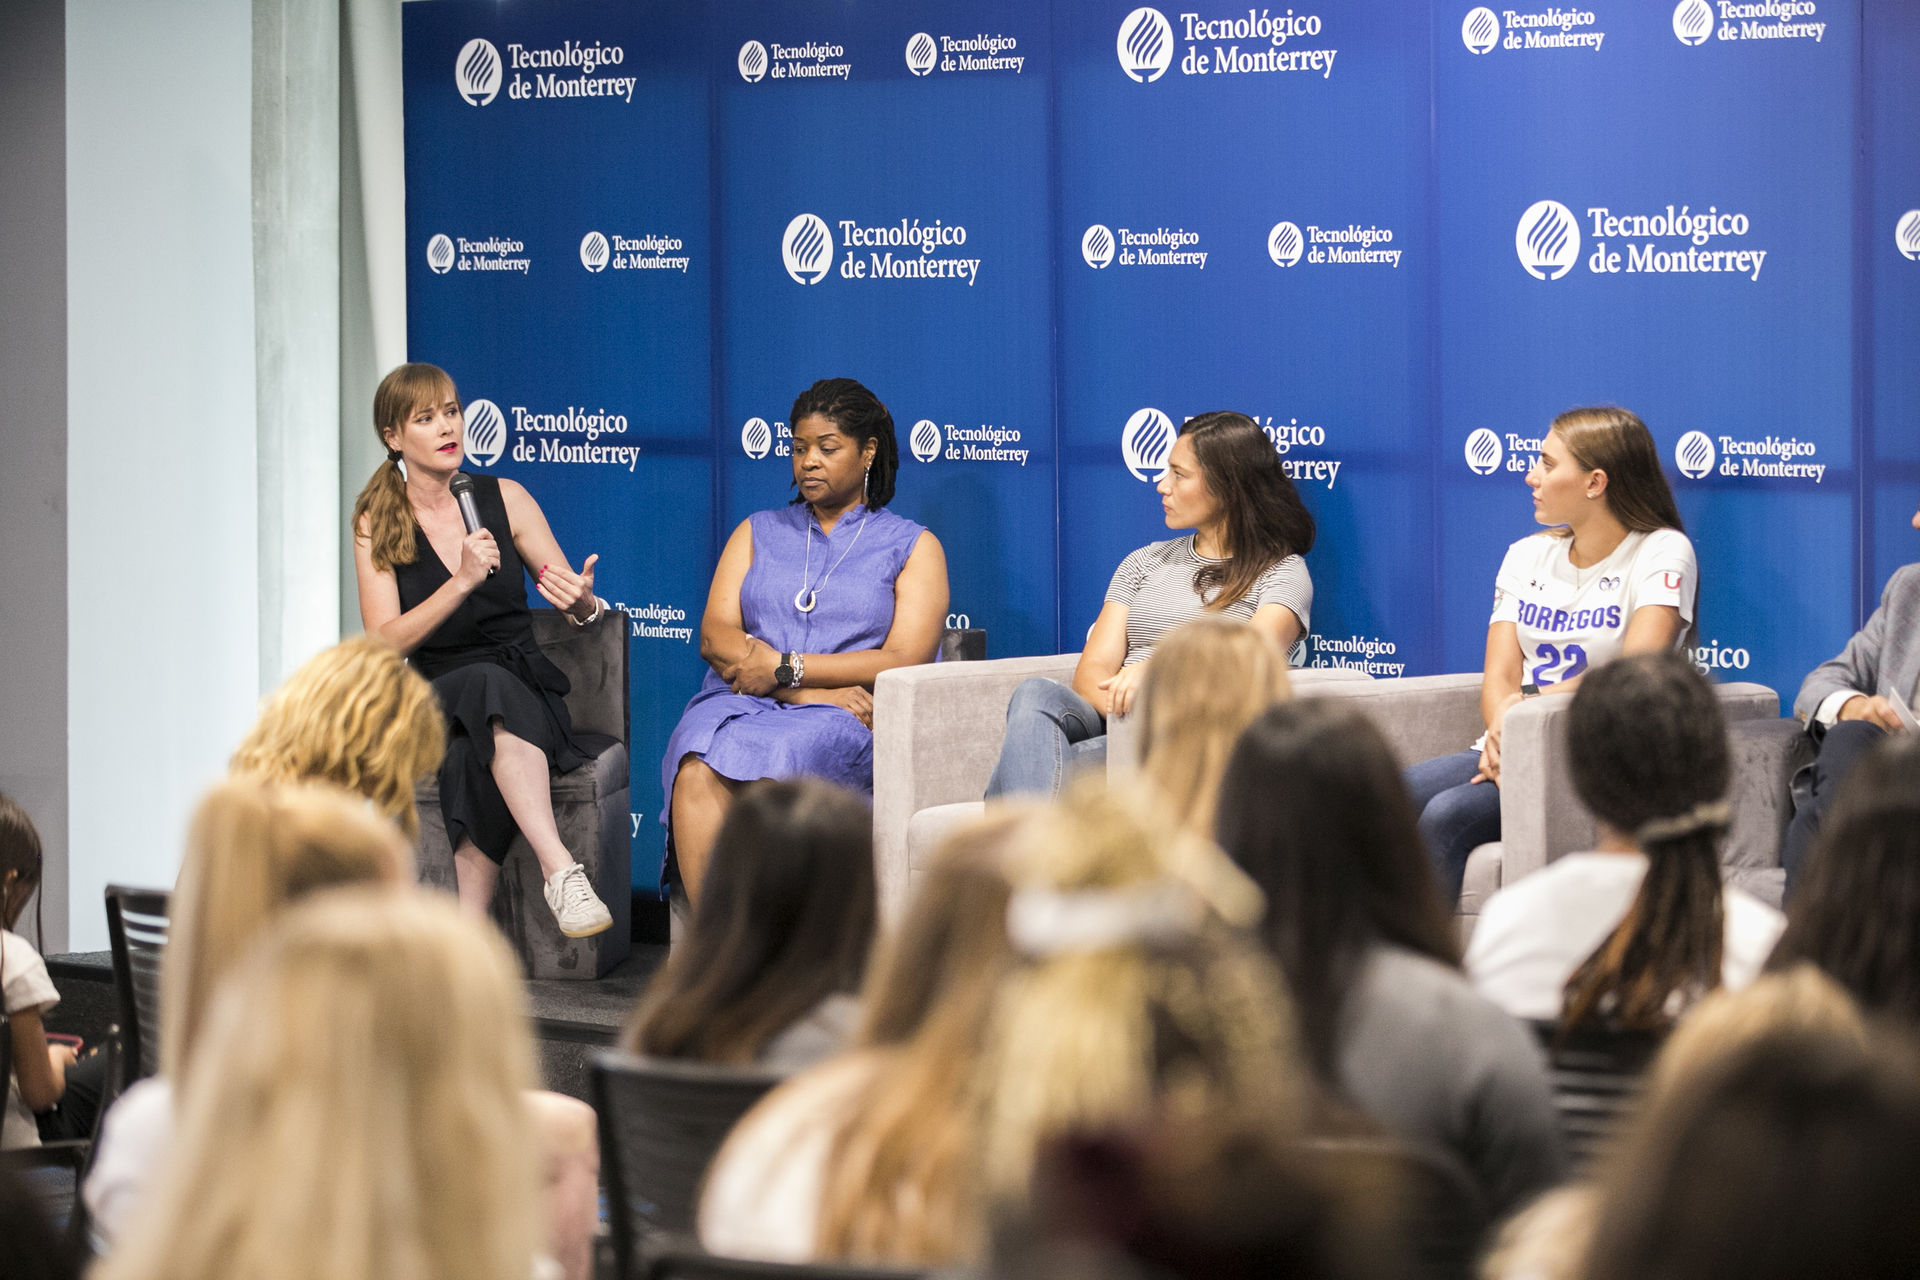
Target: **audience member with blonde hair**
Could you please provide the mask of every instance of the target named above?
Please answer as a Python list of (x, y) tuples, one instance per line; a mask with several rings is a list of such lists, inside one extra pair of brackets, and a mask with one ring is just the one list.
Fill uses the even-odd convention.
[[(171, 928), (161, 970), (161, 1073), (131, 1087), (108, 1113), (85, 1192), (96, 1235), (109, 1244), (116, 1238), (144, 1193), (176, 1130), (178, 1100), (186, 1089), (217, 988), (295, 903), (319, 890), (359, 884), (399, 890), (413, 881), (412, 851), (395, 827), (334, 786), (322, 783), (268, 783), (242, 776), (215, 787), (201, 803), (191, 823), (182, 868), (171, 902)], [(589, 1263), (598, 1155), (592, 1108), (559, 1095), (531, 1094), (527, 1103), (537, 1117), (547, 1162), (549, 1216), (560, 1233), (553, 1251), (573, 1276), (584, 1275)]]
[[(1649, 1071), (1642, 1107), (1650, 1113), (1664, 1112), (1694, 1078), (1714, 1069), (1719, 1062), (1768, 1036), (1789, 1032), (1864, 1048), (1868, 1038), (1867, 1021), (1845, 991), (1809, 964), (1764, 976), (1742, 992), (1719, 991), (1707, 997), (1675, 1028)], [(1548, 1193), (1506, 1224), (1482, 1267), (1483, 1280), (1578, 1280), (1592, 1236), (1599, 1193), (1595, 1183), (1581, 1182)]]
[(533, 1083), (533, 1054), (519, 972), (502, 941), (434, 894), (356, 889), (330, 891), (293, 910), (235, 972), (213, 1004), (182, 1083), (176, 1139), (122, 1246), (94, 1271), (98, 1280), (524, 1280), (535, 1274), (541, 1239), (533, 1127), (519, 1101)]
[(1084, 784), (1025, 826), (1010, 851), (1009, 939), (1023, 962), (1002, 985), (977, 1077), (982, 1192), (989, 1207), (1016, 1205), (1027, 1198), (1042, 1145), (1068, 1133), (1130, 1127), (1155, 1116), (1173, 1123), (1238, 1123), (1284, 1136), (1304, 1131), (1311, 1086), (1295, 1040), (1290, 1003), (1274, 963), (1241, 931), (1260, 916), (1261, 894), (1214, 846), (1176, 825), (1151, 803)]
[(258, 719), (230, 761), (230, 772), (274, 781), (323, 780), (365, 797), (381, 812), (399, 823), (410, 839), (419, 835), (414, 788), (439, 767), (445, 747), (445, 730), (432, 686), (409, 667), (398, 649), (364, 634), (342, 642), (311, 658), (265, 700)]
[(1271, 705), (1290, 696), (1287, 657), (1277, 641), (1248, 622), (1225, 616), (1204, 614), (1181, 626), (1159, 644), (1144, 683), (1139, 747), (1144, 773), (1160, 790), (1175, 813), (1194, 831), (1211, 835), (1218, 788), (1230, 754), (1243, 729)]
[(971, 1073), (999, 981), (1014, 961), (1005, 935), (1009, 887), (1002, 867), (1007, 847), (1033, 814), (1012, 804), (948, 836), (929, 862), (899, 930), (886, 939), (869, 973), (856, 1048), (796, 1076), (772, 1093), (735, 1128), (710, 1170), (698, 1217), (701, 1241), (714, 1252), (783, 1261), (852, 1257), (910, 1265), (941, 1265), (972, 1254), (979, 1229), (970, 1165), (972, 1133)]

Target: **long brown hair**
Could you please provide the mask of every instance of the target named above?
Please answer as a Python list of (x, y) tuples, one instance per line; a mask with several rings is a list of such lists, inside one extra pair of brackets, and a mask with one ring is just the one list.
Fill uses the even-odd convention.
[(1571, 409), (1554, 418), (1549, 429), (1558, 434), (1581, 471), (1602, 470), (1609, 480), (1603, 498), (1610, 512), (1630, 531), (1641, 532), (1670, 529), (1685, 533), (1684, 525), (1663, 470), (1656, 445), (1646, 424), (1634, 413), (1612, 405)]
[(1724, 802), (1732, 775), (1724, 720), (1711, 686), (1682, 655), (1669, 652), (1621, 657), (1587, 674), (1568, 711), (1571, 776), (1581, 802), (1613, 831), (1632, 837), (1648, 860), (1647, 871), (1624, 919), (1566, 983), (1562, 1020), (1569, 1029), (1595, 1014), (1625, 1028), (1659, 1029), (1672, 1023), (1676, 996), (1684, 1007), (1721, 983), (1724, 907), (1717, 849), (1728, 822)]
[(1272, 443), (1252, 418), (1236, 412), (1218, 411), (1197, 415), (1180, 426), (1178, 435), (1190, 439), (1208, 489), (1223, 508), (1228, 559), (1225, 563), (1204, 564), (1195, 572), (1194, 591), (1204, 599), (1215, 591), (1206, 608), (1221, 610), (1247, 597), (1265, 572), (1287, 556), (1308, 553), (1315, 542), (1315, 526)]
[(1324, 1086), (1339, 1089), (1337, 1061), (1339, 1015), (1371, 947), (1395, 944), (1457, 970), (1459, 951), (1418, 832), (1416, 815), (1391, 749), (1373, 723), (1345, 699), (1305, 698), (1272, 707), (1251, 724), (1235, 746), (1221, 784), (1216, 836), (1220, 847), (1266, 892), (1267, 910), (1259, 930), (1278, 962), (1294, 1002), (1306, 1054)]
[(655, 978), (624, 1033), (623, 1045), (637, 1053), (712, 1062), (753, 1062), (772, 1040), (834, 993), (855, 991), (864, 974), (877, 919), (871, 812), (859, 798), (825, 781), (804, 778), (752, 782), (733, 800), (719, 831), (690, 934)]
[(420, 408), (458, 395), (450, 376), (437, 366), (424, 363), (398, 365), (383, 378), (374, 395), (372, 416), (375, 433), (388, 454), (356, 498), (350, 522), (355, 537), (368, 539), (375, 568), (385, 571), (414, 562), (417, 555), (413, 513), (399, 465), (400, 453), (389, 441), (389, 434), (402, 426)]

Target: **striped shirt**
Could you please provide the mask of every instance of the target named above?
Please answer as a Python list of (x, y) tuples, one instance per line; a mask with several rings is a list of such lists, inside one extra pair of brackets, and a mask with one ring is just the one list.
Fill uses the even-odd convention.
[[(1104, 599), (1127, 608), (1127, 651), (1123, 666), (1146, 660), (1160, 640), (1170, 631), (1202, 613), (1205, 601), (1193, 588), (1194, 575), (1202, 565), (1226, 563), (1201, 557), (1194, 551), (1192, 535), (1150, 544), (1131, 553), (1117, 569)], [(1304, 559), (1295, 553), (1269, 566), (1244, 598), (1218, 611), (1221, 615), (1246, 620), (1262, 605), (1279, 604), (1291, 610), (1298, 620), (1301, 637), (1289, 658), (1297, 666), (1305, 657), (1305, 637), (1309, 629), (1313, 587)]]

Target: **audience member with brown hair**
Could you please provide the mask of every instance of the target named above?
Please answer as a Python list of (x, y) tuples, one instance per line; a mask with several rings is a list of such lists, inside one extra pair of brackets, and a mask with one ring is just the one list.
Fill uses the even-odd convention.
[(1235, 747), (1221, 787), (1217, 834), (1221, 846), (1264, 891), (1268, 905), (1260, 931), (1279, 964), (1298, 1015), (1305, 1056), (1324, 1087), (1403, 1140), (1450, 1152), (1474, 1175), (1491, 1210), (1502, 1215), (1565, 1176), (1559, 1127), (1539, 1050), (1528, 1031), (1474, 990), (1460, 971), (1457, 946), (1417, 830), (1415, 815), (1391, 750), (1366, 716), (1337, 699), (1315, 699), (1276, 705), (1252, 724)]
[(1905, 736), (1892, 738), (1863, 756), (1843, 785), (1836, 805), (1829, 809), (1788, 910), (1788, 924), (1770, 963), (1777, 966), (1810, 961), (1843, 985), (1865, 1009), (1920, 1028), (1920, 746)]
[(1586, 674), (1569, 707), (1567, 735), (1574, 789), (1601, 826), (1599, 850), (1566, 855), (1492, 896), (1481, 913), (1466, 956), (1466, 968), (1481, 991), (1515, 1016), (1578, 1025), (1590, 1021), (1630, 1028), (1659, 1029), (1716, 986), (1742, 987), (1756, 977), (1785, 924), (1777, 911), (1734, 887), (1723, 890), (1717, 851), (1731, 816), (1726, 802), (1731, 770), (1725, 723), (1711, 687), (1685, 658), (1671, 652), (1624, 657)]
[(341, 642), (306, 662), (264, 701), (258, 719), (229, 762), (230, 773), (280, 782), (320, 779), (367, 798), (376, 809), (398, 822), (410, 839), (419, 836), (414, 788), (439, 767), (445, 748), (445, 732), (433, 687), (410, 667), (397, 649), (373, 637), (359, 636)]
[(1585, 1280), (1812, 1280), (1816, 1277), (1883, 1280), (1920, 1274), (1920, 1059), (1904, 1036), (1876, 1032), (1864, 1042), (1829, 1034), (1785, 1030), (1760, 1037), (1682, 1084), (1643, 1112), (1605, 1176)]
[[(1789, 1033), (1865, 1046), (1869, 1034), (1866, 1022), (1846, 992), (1810, 965), (1798, 965), (1785, 972), (1767, 974), (1740, 992), (1718, 991), (1704, 999), (1675, 1028), (1649, 1070), (1641, 1107), (1659, 1112), (1668, 1108), (1670, 1098), (1727, 1057), (1766, 1037)], [(1507, 1223), (1482, 1266), (1483, 1280), (1578, 1280), (1591, 1240), (1599, 1193), (1594, 1183), (1583, 1181), (1549, 1192)]]
[(70, 1045), (48, 1042), (42, 1018), (60, 999), (37, 947), (13, 930), (41, 885), (42, 849), (39, 833), (23, 808), (0, 793), (0, 987), (11, 1032), (11, 1061), (0, 1064), (6, 1075), (4, 1110), (0, 1112), (0, 1149), (40, 1146), (41, 1140), (35, 1114), (56, 1106), (67, 1089), (67, 1073), (76, 1060)]
[(1204, 614), (1180, 626), (1160, 643), (1143, 685), (1139, 749), (1145, 775), (1192, 831), (1210, 835), (1221, 776), (1240, 732), (1269, 705), (1289, 697), (1286, 654), (1270, 635), (1245, 621), (1225, 616)]
[(934, 853), (899, 929), (885, 941), (869, 977), (857, 1048), (797, 1076), (774, 1091), (736, 1127), (709, 1172), (699, 1214), (700, 1241), (715, 1252), (785, 1261), (855, 1257), (911, 1264), (941, 1264), (971, 1250), (978, 1219), (970, 1162), (974, 1137), (970, 1078), (999, 981), (1013, 963), (1005, 932), (1009, 887), (1002, 867), (1008, 844), (1032, 815), (1021, 806), (1009, 806), (952, 834)]
[(839, 1051), (849, 1037), (860, 1012), (855, 994), (864, 974), (875, 928), (876, 894), (870, 809), (857, 796), (819, 779), (752, 781), (739, 790), (715, 839), (691, 929), (651, 986), (622, 1038), (628, 1050), (648, 1055), (799, 1069)]
[(520, 1102), (534, 1082), (533, 1053), (520, 971), (501, 939), (438, 894), (360, 889), (330, 891), (291, 911), (232, 974), (210, 1008), (181, 1084), (177, 1133), (147, 1203), (138, 1211), (121, 1246), (94, 1271), (98, 1280), (326, 1280), (403, 1276), (418, 1280), (525, 1280), (535, 1275), (542, 1239), (534, 1125)]

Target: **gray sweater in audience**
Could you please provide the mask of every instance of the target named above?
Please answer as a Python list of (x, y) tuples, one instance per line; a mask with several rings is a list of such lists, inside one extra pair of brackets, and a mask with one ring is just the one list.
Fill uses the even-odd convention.
[(1476, 992), (1462, 973), (1398, 947), (1379, 945), (1369, 954), (1342, 1008), (1337, 1066), (1346, 1098), (1397, 1137), (1452, 1151), (1476, 1177), (1497, 1219), (1566, 1177), (1565, 1159), (1543, 1057), (1530, 1031)]
[(857, 997), (844, 993), (837, 993), (827, 997), (799, 1020), (780, 1033), (763, 1049), (756, 1062), (758, 1066), (791, 1072), (805, 1069), (839, 1052), (850, 1044), (860, 1016), (860, 1006)]

